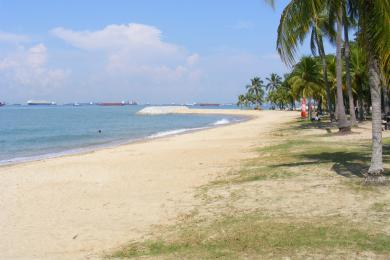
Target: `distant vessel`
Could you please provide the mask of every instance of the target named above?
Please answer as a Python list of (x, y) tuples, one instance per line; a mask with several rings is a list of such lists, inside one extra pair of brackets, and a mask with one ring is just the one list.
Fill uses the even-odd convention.
[(31, 105), (57, 105), (55, 104), (57, 103), (43, 100), (30, 100), (26, 102), (28, 103), (26, 104)]
[(220, 106), (220, 104), (216, 103), (198, 103), (195, 105), (202, 106)]
[(127, 105), (138, 105), (138, 103), (137, 102), (133, 100), (134, 101), (128, 102), (127, 101)]
[(123, 106), (126, 104), (123, 102), (99, 102), (101, 103), (96, 103), (96, 105), (101, 106)]
[(5, 103), (4, 102), (0, 102), (0, 107), (5, 105)]
[(118, 106), (133, 105), (137, 105), (137, 102), (133, 101), (129, 102), (131, 101), (124, 101), (120, 102), (104, 102), (96, 103), (96, 105), (103, 106)]

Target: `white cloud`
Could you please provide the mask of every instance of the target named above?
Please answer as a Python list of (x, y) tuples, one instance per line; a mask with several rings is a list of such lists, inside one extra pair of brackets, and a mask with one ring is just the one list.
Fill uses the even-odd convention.
[(198, 54), (194, 54), (187, 57), (187, 63), (189, 66), (193, 66), (194, 65), (198, 62), (200, 57), (199, 56)]
[(65, 79), (68, 73), (67, 71), (60, 69), (52, 69), (47, 67), (48, 54), (46, 46), (42, 44), (38, 44), (27, 49), (22, 48), (14, 53), (8, 55), (0, 60), (0, 74), (2, 77), (7, 79), (8, 83), (16, 87), (28, 87), (27, 91), (31, 93), (34, 92), (46, 91), (61, 84)]
[(31, 38), (26, 35), (18, 34), (9, 33), (0, 31), (0, 42), (16, 43), (25, 42), (29, 41), (30, 39)]
[(185, 49), (177, 45), (162, 40), (162, 33), (157, 27), (141, 24), (131, 23), (121, 25), (113, 24), (107, 26), (100, 30), (92, 31), (78, 31), (67, 29), (60, 27), (51, 30), (52, 34), (77, 48), (89, 51), (93, 51), (98, 55), (102, 54), (106, 56), (106, 63), (104, 67), (109, 75), (118, 76), (118, 75), (132, 77), (144, 77), (157, 82), (178, 80), (192, 75), (191, 69), (199, 59), (199, 54), (188, 54)]
[(169, 54), (177, 51), (177, 46), (161, 41), (161, 31), (155, 27), (141, 24), (131, 23), (129, 24), (119, 25), (113, 24), (107, 26), (101, 30), (93, 31), (76, 31), (59, 27), (51, 30), (52, 34), (62, 39), (75, 47), (87, 50), (115, 50), (119, 49), (124, 50), (130, 50), (134, 51), (139, 50), (155, 50)]

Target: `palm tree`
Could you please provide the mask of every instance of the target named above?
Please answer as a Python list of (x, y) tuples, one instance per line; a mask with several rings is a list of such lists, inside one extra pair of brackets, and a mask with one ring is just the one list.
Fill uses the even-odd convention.
[[(347, 0), (347, 3), (344, 9), (343, 15), (344, 35), (344, 57), (345, 63), (346, 81), (347, 91), (349, 102), (350, 118), (352, 126), (357, 124), (357, 122), (354, 110), (355, 110), (354, 101), (352, 91), (351, 75), (350, 70), (350, 58), (349, 37), (349, 30), (350, 20), (353, 20), (355, 11), (351, 2)], [(350, 17), (347, 16), (347, 11), (348, 7), (350, 10)]]
[(292, 91), (292, 87), (289, 81), (292, 76), (291, 74), (287, 73), (285, 74), (284, 74), (282, 83), (281, 87), (285, 88), (288, 93), (288, 97), (291, 107), (292, 110), (296, 109), (295, 108), (295, 99)]
[(322, 95), (321, 87), (323, 84), (320, 66), (315, 58), (309, 56), (305, 56), (294, 66), (290, 77), (289, 82), (292, 88), (292, 92), (295, 97), (308, 97), (309, 99), (308, 103), (309, 107), (309, 117), (311, 117), (311, 97), (318, 99), (320, 99)]
[(266, 78), (266, 79), (268, 82), (266, 86), (267, 91), (272, 91), (277, 89), (282, 83), (282, 79), (278, 74), (274, 73), (272, 73), (269, 78)]
[(293, 64), (295, 60), (295, 55), (298, 43), (302, 43), (311, 29), (311, 38), (310, 42), (313, 55), (318, 51), (321, 60), (323, 73), (322, 73), (326, 91), (327, 111), (330, 115), (332, 121), (334, 117), (332, 106), (330, 87), (329, 85), (325, 51), (324, 49), (323, 40), (324, 36), (333, 37), (334, 33), (332, 28), (328, 22), (325, 1), (312, 1), (292, 0), (283, 11), (278, 29), (277, 46), (278, 52), (286, 64)]
[(343, 10), (341, 4), (338, 8), (337, 24), (336, 45), (336, 71), (337, 93), (337, 107), (338, 127), (340, 132), (346, 132), (350, 131), (350, 124), (347, 119), (345, 112), (344, 101), (343, 97), (342, 84), (342, 59), (341, 46), (342, 24)]
[(364, 117), (364, 113), (363, 102), (364, 98), (369, 95), (368, 82), (366, 60), (365, 56), (361, 47), (354, 43), (351, 43), (351, 72), (352, 84), (357, 94), (358, 102), (359, 120), (362, 121)]
[(242, 94), (238, 96), (238, 99), (237, 106), (240, 106), (242, 108), (243, 105), (245, 105), (246, 101), (245, 95)]
[(334, 33), (326, 18), (327, 18), (325, 14), (324, 14), (313, 17), (312, 25), (311, 42), (311, 46), (312, 54), (316, 56), (316, 50), (318, 50), (318, 53), (321, 60), (322, 66), (323, 76), (323, 80), (325, 84), (326, 92), (327, 108), (327, 112), (329, 113), (331, 121), (334, 119), (333, 108), (332, 110), (331, 94), (330, 87), (328, 79), (328, 72), (326, 60), (326, 56), (324, 48), (323, 39), (323, 35), (326, 34), (330, 36), (330, 38), (334, 38)]
[(383, 173), (382, 142), (381, 107), (380, 66), (382, 66), (382, 71), (386, 63), (388, 62), (390, 41), (390, 28), (389, 24), (390, 18), (390, 0), (354, 0), (354, 3), (357, 8), (359, 15), (359, 42), (363, 48), (367, 56), (368, 66), (368, 79), (370, 87), (372, 107), (372, 149), (371, 164), (366, 177), (366, 182), (376, 182), (383, 183), (385, 180)]
[(253, 77), (255, 78), (251, 79), (251, 84), (246, 86), (247, 90), (247, 94), (248, 94), (250, 98), (252, 103), (254, 104), (257, 109), (262, 105), (263, 101), (264, 92), (263, 87), (263, 81), (258, 77)]

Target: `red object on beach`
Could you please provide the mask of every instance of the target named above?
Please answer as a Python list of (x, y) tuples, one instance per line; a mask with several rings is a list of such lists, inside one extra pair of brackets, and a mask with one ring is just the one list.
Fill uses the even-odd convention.
[(306, 118), (307, 117), (306, 108), (306, 99), (304, 98), (302, 98), (301, 107), (301, 116), (302, 118)]

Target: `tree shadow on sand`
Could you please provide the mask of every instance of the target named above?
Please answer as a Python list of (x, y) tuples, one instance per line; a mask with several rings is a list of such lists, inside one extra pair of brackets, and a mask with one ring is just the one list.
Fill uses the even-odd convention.
[[(321, 152), (303, 153), (296, 156), (298, 162), (283, 164), (278, 164), (273, 166), (278, 167), (294, 167), (308, 165), (316, 165), (322, 163), (333, 163), (331, 169), (339, 175), (350, 178), (351, 177), (364, 177), (363, 174), (368, 171), (370, 163), (370, 149), (367, 147), (360, 147), (363, 148), (360, 152), (354, 151)], [(390, 162), (390, 145), (383, 145), (383, 155), (384, 163)], [(390, 176), (390, 173), (389, 169), (385, 169), (385, 175)]]
[(306, 120), (302, 120), (300, 119), (299, 121), (300, 123), (294, 126), (292, 129), (296, 130), (311, 129), (322, 129), (326, 130), (328, 129), (337, 128), (337, 126), (335, 122), (325, 121), (313, 121), (313, 122)]

